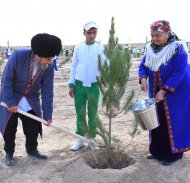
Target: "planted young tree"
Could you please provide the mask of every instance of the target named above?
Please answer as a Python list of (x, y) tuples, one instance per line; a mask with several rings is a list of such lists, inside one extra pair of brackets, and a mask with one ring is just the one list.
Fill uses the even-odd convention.
[[(98, 134), (103, 138), (104, 145), (109, 153), (109, 158), (113, 160), (112, 153), (115, 146), (120, 146), (120, 141), (112, 137), (112, 120), (119, 114), (123, 112), (127, 112), (130, 106), (132, 100), (134, 96), (134, 91), (130, 92), (126, 98), (125, 92), (127, 87), (127, 83), (129, 79), (129, 73), (131, 65), (131, 60), (130, 53), (125, 50), (118, 42), (118, 38), (115, 37), (115, 28), (114, 19), (112, 16), (111, 24), (111, 28), (109, 32), (109, 39), (108, 43), (105, 47), (105, 56), (109, 59), (109, 63), (103, 63), (100, 56), (99, 59), (99, 68), (101, 77), (97, 78), (102, 96), (102, 101), (103, 113), (108, 117), (109, 121), (109, 129), (107, 132), (102, 124), (99, 120), (98, 130)], [(112, 143), (113, 140), (113, 145)]]

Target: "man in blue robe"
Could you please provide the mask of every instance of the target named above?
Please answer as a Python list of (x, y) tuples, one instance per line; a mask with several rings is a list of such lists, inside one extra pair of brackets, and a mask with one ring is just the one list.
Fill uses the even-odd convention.
[(58, 56), (55, 56), (53, 60), (53, 63), (55, 71), (59, 71), (58, 70), (57, 64)]
[[(61, 47), (61, 41), (58, 37), (44, 33), (45, 34), (38, 34), (33, 37), (31, 41), (31, 48), (22, 48), (15, 51), (11, 56), (4, 70), (1, 81), (1, 86), (0, 101), (1, 101), (7, 104), (8, 108), (0, 107), (0, 131), (3, 135), (5, 144), (4, 149), (6, 153), (5, 162), (9, 166), (13, 164), (13, 155), (15, 148), (15, 137), (17, 129), (18, 121), (19, 117), (22, 121), (23, 129), (26, 139), (26, 145), (25, 143), (26, 150), (29, 156), (35, 157), (39, 159), (46, 159), (47, 157), (41, 154), (37, 149), (38, 144), (37, 139), (39, 132), (42, 136), (42, 128), (41, 123), (17, 113), (17, 109), (19, 109), (34, 115), (41, 117), (41, 108), (43, 113), (43, 117), (49, 124), (52, 122), (53, 102), (53, 87), (54, 69), (52, 61), (55, 56), (60, 53)], [(40, 102), (40, 93), (42, 100), (42, 108)]]
[(5, 51), (6, 58), (9, 59), (12, 53), (11, 52), (10, 48), (7, 48)]

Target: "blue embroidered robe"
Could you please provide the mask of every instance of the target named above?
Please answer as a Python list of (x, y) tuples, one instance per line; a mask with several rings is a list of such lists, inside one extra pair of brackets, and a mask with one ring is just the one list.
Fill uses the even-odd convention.
[(166, 117), (167, 121), (168, 131), (171, 149), (172, 153), (184, 152), (190, 150), (190, 72), (188, 64), (188, 55), (181, 44), (176, 49), (175, 53), (168, 61), (166, 65), (161, 65), (158, 71), (156, 72), (151, 71), (148, 67), (145, 66), (146, 54), (144, 57), (139, 67), (139, 78), (147, 78), (149, 83), (149, 97), (155, 97), (157, 93), (156, 92), (156, 87), (159, 85), (160, 88), (164, 88), (169, 91), (165, 95), (163, 103)]
[[(47, 120), (52, 118), (53, 106), (53, 86), (54, 72), (54, 68), (52, 64), (48, 66), (48, 67), (45, 71), (41, 71), (35, 80), (32, 86), (29, 88), (29, 81), (31, 77), (31, 71), (32, 58), (31, 60), (32, 53), (31, 49), (27, 48), (23, 48), (15, 51), (11, 56), (4, 70), (1, 80), (1, 86), (0, 101), (6, 103), (9, 107), (13, 106), (17, 106), (22, 97), (25, 96), (31, 107), (35, 112), (38, 117), (41, 117), (41, 109), (43, 112), (43, 119)], [(9, 119), (12, 114), (5, 108), (0, 106), (0, 131), (3, 135)], [(41, 108), (40, 101), (40, 93), (42, 100), (42, 106)]]

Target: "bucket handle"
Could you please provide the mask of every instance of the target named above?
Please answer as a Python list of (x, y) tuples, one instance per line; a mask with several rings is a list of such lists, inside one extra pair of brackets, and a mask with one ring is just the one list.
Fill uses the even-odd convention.
[(136, 100), (132, 101), (131, 100), (129, 107), (130, 105), (129, 110), (131, 110), (131, 108), (135, 102), (137, 102), (140, 94), (142, 91), (143, 90), (139, 91), (137, 95)]

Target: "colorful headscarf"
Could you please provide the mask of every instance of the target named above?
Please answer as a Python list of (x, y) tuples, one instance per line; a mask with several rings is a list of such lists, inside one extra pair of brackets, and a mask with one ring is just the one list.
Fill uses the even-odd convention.
[(167, 32), (171, 31), (170, 24), (168, 21), (164, 20), (159, 20), (157, 21), (152, 23), (150, 27), (150, 30), (153, 31), (163, 32)]

